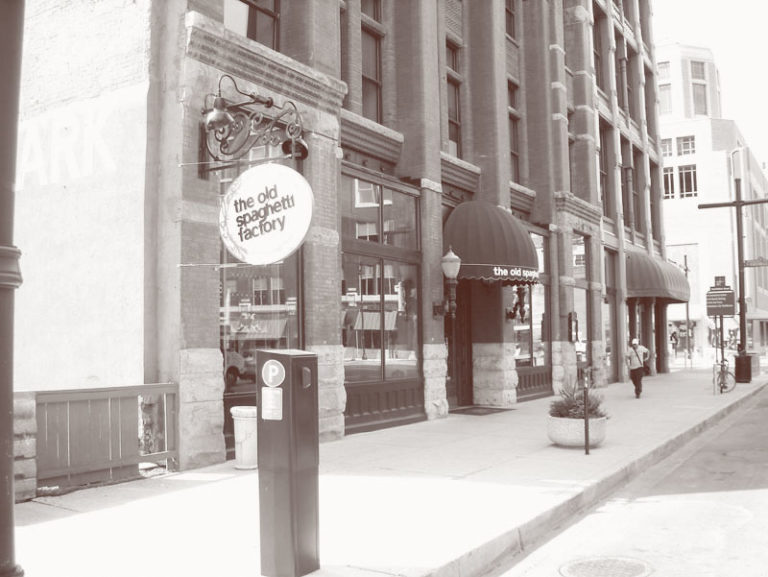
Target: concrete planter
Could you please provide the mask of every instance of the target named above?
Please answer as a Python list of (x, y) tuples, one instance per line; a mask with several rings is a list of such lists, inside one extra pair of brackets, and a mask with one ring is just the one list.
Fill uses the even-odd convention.
[[(568, 418), (548, 416), (547, 433), (550, 440), (555, 444), (559, 446), (570, 447), (584, 447), (584, 420), (576, 418)], [(589, 447), (597, 447), (604, 441), (606, 434), (607, 417), (589, 418)]]

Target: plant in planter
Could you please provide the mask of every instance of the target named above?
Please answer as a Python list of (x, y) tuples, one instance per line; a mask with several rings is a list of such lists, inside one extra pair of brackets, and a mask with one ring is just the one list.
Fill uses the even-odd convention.
[[(547, 430), (550, 440), (554, 443), (561, 446), (575, 447), (584, 446), (584, 429), (585, 407), (584, 392), (573, 383), (569, 383), (564, 386), (558, 398), (552, 401), (550, 405)], [(588, 417), (590, 431), (589, 446), (594, 447), (602, 443), (605, 438), (607, 415), (602, 406), (602, 397), (588, 390), (586, 405), (586, 413)]]

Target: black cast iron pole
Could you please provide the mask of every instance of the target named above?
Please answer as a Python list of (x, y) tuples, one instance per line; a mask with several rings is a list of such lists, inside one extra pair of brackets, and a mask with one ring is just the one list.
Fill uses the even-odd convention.
[(0, 577), (17, 577), (24, 574), (15, 561), (14, 542), (14, 509), (13, 392), (13, 340), (14, 292), (21, 284), (19, 265), (20, 252), (13, 245), (14, 195), (16, 175), (16, 158), (24, 12), (24, 0), (6, 0), (3, 4), (3, 15), (0, 19), (0, 44), (3, 56), (0, 60), (0, 136), (0, 443), (2, 450), (0, 461), (0, 563)]
[(746, 342), (747, 338), (746, 327), (746, 308), (744, 262), (743, 231), (743, 222), (742, 215), (743, 205), (741, 195), (741, 182), (739, 178), (734, 178), (735, 193), (735, 197), (737, 237), (738, 280), (739, 292), (739, 329), (738, 354), (740, 357), (746, 354)]

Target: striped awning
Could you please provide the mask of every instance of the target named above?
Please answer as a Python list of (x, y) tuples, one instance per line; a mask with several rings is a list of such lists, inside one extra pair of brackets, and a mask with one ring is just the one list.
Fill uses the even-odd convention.
[(461, 260), (458, 278), (499, 281), (503, 284), (528, 285), (538, 282), (538, 259), (535, 247), (528, 231), (519, 219), (503, 208), (486, 201), (472, 200), (458, 205), (449, 216), (445, 224), (443, 234), (444, 252), (451, 248)]

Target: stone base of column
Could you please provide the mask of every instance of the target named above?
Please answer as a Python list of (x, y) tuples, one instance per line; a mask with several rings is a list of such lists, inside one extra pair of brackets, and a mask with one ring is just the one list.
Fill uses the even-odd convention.
[(518, 377), (515, 365), (515, 345), (511, 343), (473, 343), (473, 403), (479, 405), (506, 408), (514, 406), (517, 401), (517, 391)]
[(426, 417), (430, 420), (447, 417), (449, 409), (446, 390), (448, 348), (444, 343), (438, 344), (425, 344), (423, 348), (424, 397)]

